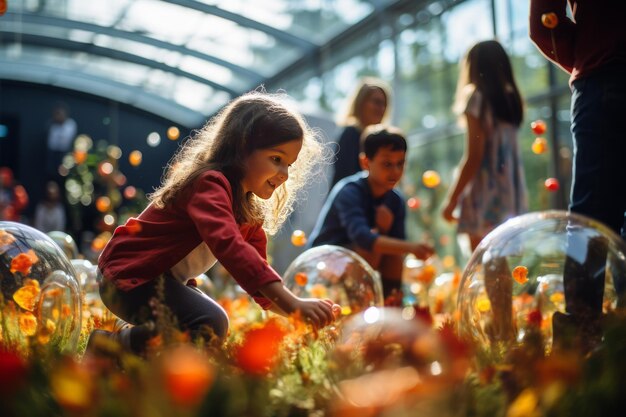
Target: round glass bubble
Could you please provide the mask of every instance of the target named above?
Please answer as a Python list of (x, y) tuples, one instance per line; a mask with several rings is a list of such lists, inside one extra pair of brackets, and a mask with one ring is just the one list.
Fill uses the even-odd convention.
[(626, 286), (626, 246), (623, 240), (604, 225), (587, 217), (563, 211), (545, 211), (526, 214), (509, 220), (498, 227), (485, 237), (470, 258), (461, 280), (458, 299), (459, 333), (478, 348), (487, 351), (495, 351), (525, 342), (525, 335), (539, 329), (546, 353), (550, 352), (555, 345), (584, 347), (601, 342), (600, 321), (604, 315), (609, 314), (618, 306), (623, 306)]
[[(412, 415), (401, 412), (415, 408), (416, 403), (423, 404), (433, 401), (445, 404), (454, 402), (440, 400), (454, 391), (452, 387), (462, 383), (467, 367), (457, 362), (440, 336), (432, 327), (417, 316), (413, 306), (403, 308), (389, 307), (371, 307), (360, 313), (346, 318), (341, 327), (339, 337), (331, 356), (332, 376), (341, 395), (332, 403), (338, 414), (358, 415), (358, 411), (373, 410), (384, 410), (380, 415)], [(446, 411), (438, 407), (438, 415), (447, 415)]]
[(65, 232), (59, 231), (51, 231), (46, 234), (62, 249), (62, 250), (68, 259), (76, 259), (79, 255), (79, 251), (76, 243), (73, 237)]
[(81, 327), (81, 306), (80, 287), (73, 266), (59, 247), (49, 236), (27, 225), (11, 222), (0, 222), (0, 295), (3, 301), (0, 305), (1, 318), (0, 323), (1, 339), (8, 345), (26, 351), (30, 345), (37, 344), (62, 352), (72, 352), (76, 350)]
[(383, 306), (382, 284), (379, 276), (362, 257), (350, 250), (339, 246), (329, 245), (324, 245), (306, 250), (295, 259), (286, 270), (284, 277), (285, 284), (297, 297), (328, 298), (342, 307), (342, 316), (350, 315), (364, 310), (372, 306)]

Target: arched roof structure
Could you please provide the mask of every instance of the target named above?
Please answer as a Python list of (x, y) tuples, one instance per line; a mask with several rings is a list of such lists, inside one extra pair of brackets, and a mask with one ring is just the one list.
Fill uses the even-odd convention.
[(98, 1), (74, 0), (9, 0), (7, 12), (0, 17), (0, 79), (22, 81), (50, 85), (93, 94), (131, 105), (164, 117), (185, 126), (196, 126), (231, 98), (269, 81), (275, 86), (282, 76), (289, 76), (297, 69), (311, 64), (327, 45), (335, 45), (345, 36), (354, 36), (354, 27), (389, 9), (408, 2), (404, 0), (238, 0), (120, 0)]

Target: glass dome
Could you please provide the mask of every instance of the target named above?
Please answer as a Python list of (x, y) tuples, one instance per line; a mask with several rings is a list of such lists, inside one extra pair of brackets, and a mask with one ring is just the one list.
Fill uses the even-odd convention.
[(81, 327), (81, 306), (80, 287), (73, 267), (68, 259), (56, 243), (45, 234), (27, 225), (11, 222), (0, 222), (0, 287), (1, 339), (6, 346), (27, 352), (34, 345), (42, 345), (55, 350), (72, 352), (76, 350)]
[(379, 276), (362, 257), (350, 250), (342, 247), (331, 245), (324, 245), (306, 250), (293, 261), (287, 269), (284, 276), (285, 285), (298, 297), (328, 298), (342, 307), (342, 316), (350, 315), (364, 310), (373, 306), (383, 306), (382, 284)]
[(438, 403), (436, 415), (447, 415), (454, 403), (449, 396), (465, 377), (466, 362), (457, 361), (438, 331), (415, 314), (414, 307), (371, 307), (360, 313), (347, 318), (341, 327), (339, 337), (331, 356), (331, 376), (337, 385), (338, 398), (332, 403), (337, 415), (366, 415), (374, 409), (383, 411), (379, 415), (415, 415), (415, 410), (425, 407), (429, 408)]
[(459, 327), (461, 336), (470, 340), (480, 349), (495, 351), (497, 347), (509, 348), (513, 345), (525, 342), (527, 335), (539, 333), (546, 353), (560, 347), (572, 347), (588, 351), (602, 342), (601, 325), (602, 318), (624, 303), (624, 281), (626, 277), (626, 245), (622, 239), (601, 223), (583, 216), (563, 211), (545, 211), (526, 214), (509, 220), (490, 233), (478, 246), (468, 263), (461, 280), (458, 299)]

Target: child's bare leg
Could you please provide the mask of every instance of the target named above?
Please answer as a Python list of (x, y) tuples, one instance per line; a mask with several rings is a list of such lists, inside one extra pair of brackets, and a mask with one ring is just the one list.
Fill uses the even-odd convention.
[(514, 327), (512, 313), (512, 279), (510, 269), (506, 257), (499, 257), (487, 261), (484, 266), (484, 275), (486, 292), (490, 302), (493, 315), (493, 319), (490, 324), (490, 336), (496, 341), (508, 341), (514, 338)]

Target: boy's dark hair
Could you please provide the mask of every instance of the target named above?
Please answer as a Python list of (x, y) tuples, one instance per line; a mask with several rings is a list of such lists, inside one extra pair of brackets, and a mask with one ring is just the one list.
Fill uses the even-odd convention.
[(380, 148), (389, 148), (393, 151), (407, 151), (407, 142), (401, 130), (392, 126), (385, 126), (378, 124), (380, 125), (370, 125), (364, 130), (361, 136), (361, 152), (363, 152), (368, 159), (373, 159)]

